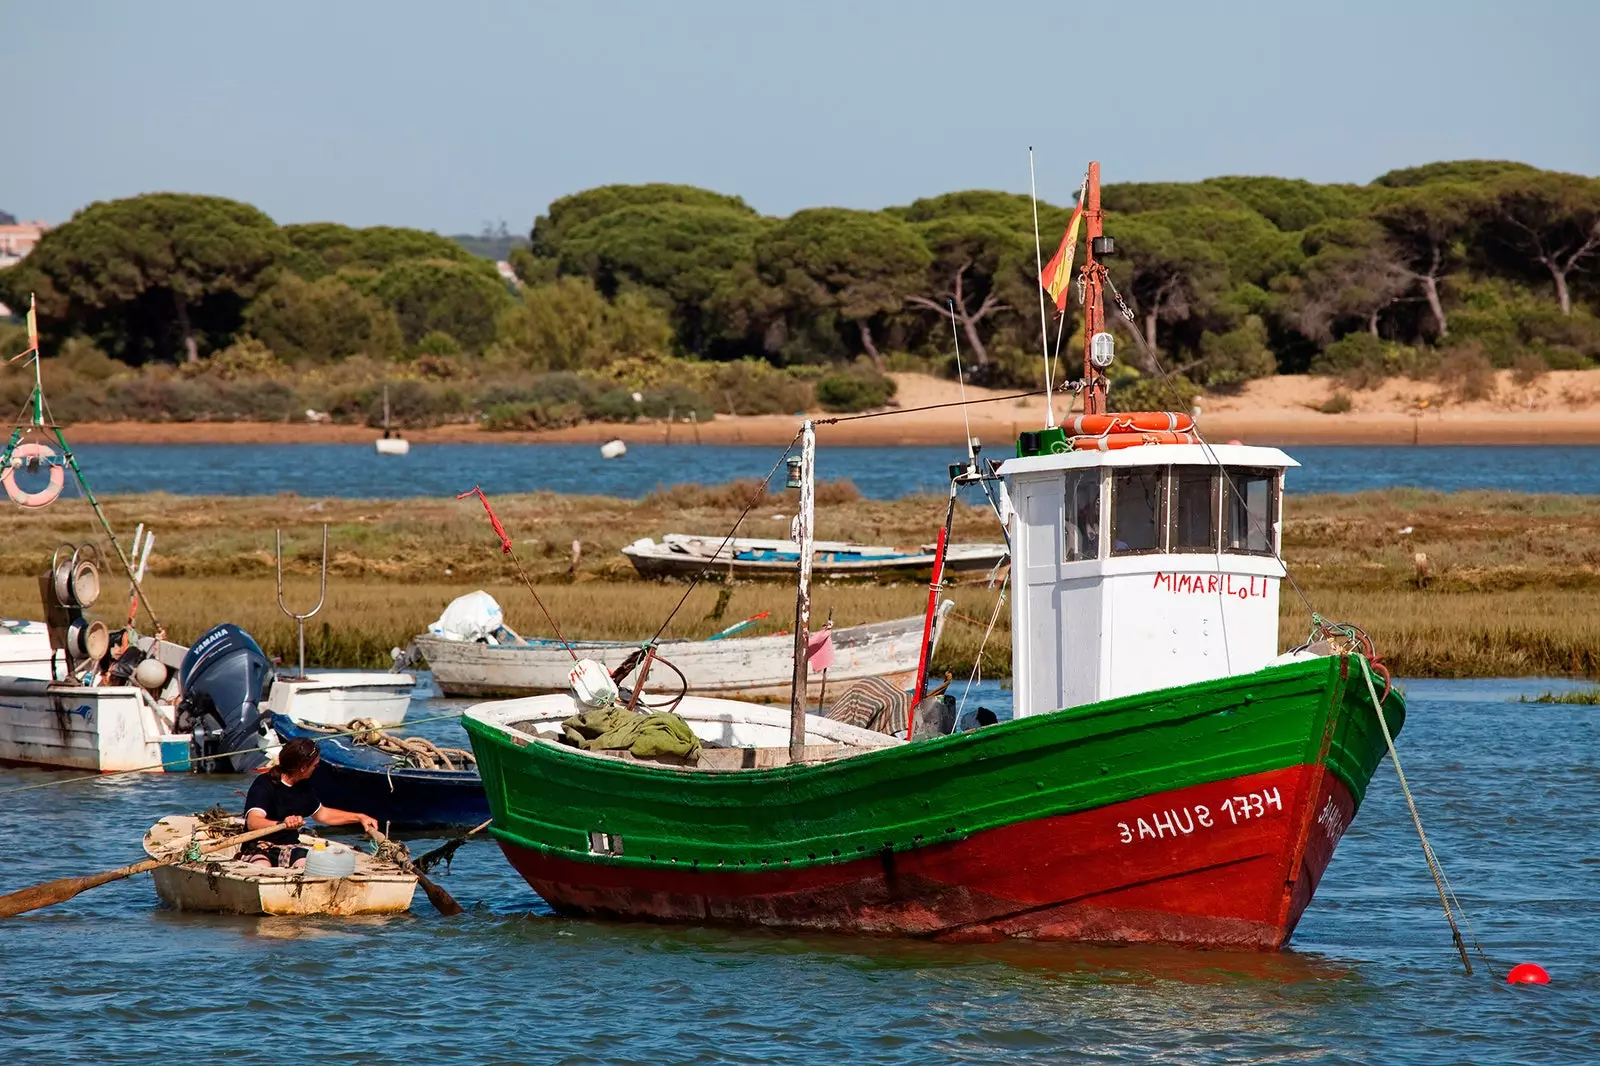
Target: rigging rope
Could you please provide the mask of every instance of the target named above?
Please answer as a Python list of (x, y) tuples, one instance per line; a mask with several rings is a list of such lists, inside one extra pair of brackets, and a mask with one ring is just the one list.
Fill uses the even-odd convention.
[[(1009, 569), (1004, 578), (990, 619), (986, 628), (970, 675), (957, 708), (956, 721), (959, 722), (972, 687), (978, 681), (987, 641), (997, 623), (1002, 608), (1005, 603), (1006, 590), (1010, 574)], [(951, 611), (956, 617), (967, 621), (971, 624), (977, 624), (975, 619), (968, 619), (956, 612)]]
[(1052, 390), (1037, 390), (981, 399), (952, 401), (909, 408), (899, 408), (818, 419), (813, 420), (813, 426), (830, 425), (857, 420), (922, 412), (947, 408), (1030, 398), (1045, 395), (1049, 392), (1081, 392), (1084, 387), (1083, 381), (1064, 381)]

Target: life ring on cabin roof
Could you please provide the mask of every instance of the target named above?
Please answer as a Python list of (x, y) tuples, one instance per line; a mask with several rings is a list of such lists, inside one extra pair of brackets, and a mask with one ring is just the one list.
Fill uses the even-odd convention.
[(1193, 418), (1187, 414), (1167, 412), (1129, 412), (1112, 414), (1088, 414), (1069, 417), (1063, 427), (1070, 436), (1100, 435), (1108, 433), (1150, 431), (1188, 431), (1193, 429)]
[[(51, 462), (58, 458), (57, 453), (45, 443), (20, 443), (13, 451), (11, 461), (0, 474), (0, 482), (11, 500), (26, 508), (42, 508), (54, 502), (63, 492), (65, 481), (65, 468), (60, 462)], [(25, 492), (16, 482), (15, 469), (30, 460), (45, 463), (50, 471), (48, 484), (36, 492)]]
[(1074, 451), (1109, 451), (1147, 445), (1180, 444), (1199, 444), (1201, 439), (1197, 433), (1185, 431), (1162, 431), (1150, 430), (1139, 432), (1118, 432), (1095, 436), (1084, 436), (1072, 438), (1072, 446)]

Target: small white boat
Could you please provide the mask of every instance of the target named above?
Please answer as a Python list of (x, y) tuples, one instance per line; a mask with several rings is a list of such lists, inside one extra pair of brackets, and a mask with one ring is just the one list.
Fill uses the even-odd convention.
[[(567, 692), (573, 659), (561, 642), (551, 639), (520, 637), (501, 627), (502, 643), (453, 639), (429, 633), (417, 636), (413, 645), (427, 661), (436, 684), (446, 696), (526, 695)], [(659, 643), (658, 654), (683, 673), (690, 693), (740, 696), (744, 698), (788, 700), (792, 689), (794, 636), (787, 634), (714, 640), (670, 640)], [(921, 615), (833, 630), (834, 659), (826, 677), (830, 691), (840, 691), (849, 681), (880, 676), (903, 690), (915, 683), (925, 621)], [(578, 657), (599, 660), (612, 670), (639, 647), (638, 643), (577, 641), (571, 644)], [(944, 600), (937, 613), (933, 638), (936, 646), (952, 601)], [(821, 695), (822, 675), (814, 673), (807, 684), (808, 699)]]
[[(725, 542), (722, 536), (666, 534), (660, 542), (644, 537), (620, 549), (643, 577), (693, 577), (707, 568), (736, 577), (766, 577), (791, 580), (797, 568), (800, 547), (791, 540), (734, 538)], [(931, 570), (934, 560), (934, 545), (920, 545), (916, 550), (842, 542), (819, 541), (814, 543), (813, 575), (818, 579), (869, 578), (910, 575)], [(1008, 551), (1005, 543), (949, 544), (944, 565), (946, 572), (992, 570), (1006, 559)]]
[[(93, 686), (69, 681), (57, 682), (34, 676), (0, 676), (0, 763), (106, 772), (133, 770), (188, 758), (190, 735), (175, 732), (178, 666), (187, 650), (181, 645), (141, 637), (139, 646), (162, 661), (169, 673), (166, 683), (154, 693), (136, 684)], [(12, 669), (10, 665), (0, 665), (0, 671)]]
[[(252, 915), (356, 915), (404, 913), (409, 910), (418, 879), (392, 861), (382, 860), (338, 841), (326, 840), (329, 851), (354, 853), (354, 873), (344, 877), (321, 877), (290, 869), (270, 867), (238, 860), (238, 847), (208, 854), (201, 859), (159, 867), (151, 872), (160, 901), (175, 910)], [(187, 848), (192, 841), (203, 843), (244, 832), (239, 818), (206, 827), (194, 816), (169, 816), (156, 823), (144, 836), (144, 849), (153, 858), (166, 858)], [(309, 848), (316, 838), (301, 834), (301, 843)]]
[(305, 676), (281, 675), (274, 681), (269, 692), (266, 707), (270, 711), (298, 721), (318, 725), (342, 725), (357, 719), (369, 719), (382, 729), (398, 725), (404, 720), (416, 682), (414, 675), (394, 672), (312, 671)]

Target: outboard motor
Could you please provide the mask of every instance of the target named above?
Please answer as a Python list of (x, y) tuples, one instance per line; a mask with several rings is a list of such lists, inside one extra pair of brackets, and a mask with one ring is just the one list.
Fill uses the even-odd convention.
[(270, 662), (250, 635), (234, 624), (221, 624), (205, 634), (190, 647), (180, 669), (181, 700), (178, 709), (178, 729), (192, 731), (191, 745), (197, 767), (203, 771), (243, 773), (259, 767), (265, 760), (257, 742), (261, 732), (262, 716), (259, 709), (270, 672)]

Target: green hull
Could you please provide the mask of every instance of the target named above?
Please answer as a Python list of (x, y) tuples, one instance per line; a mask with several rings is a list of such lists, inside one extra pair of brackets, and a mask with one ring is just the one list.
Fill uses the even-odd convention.
[[(817, 765), (723, 772), (689, 771), (589, 755), (552, 744), (520, 744), (494, 725), (466, 718), (492, 810), (494, 837), (522, 851), (615, 868), (639, 870), (796, 870), (929, 847), (1019, 823), (1087, 811), (1204, 784), (1299, 766), (1325, 767), (1358, 806), (1385, 748), (1357, 660), (1331, 657), (1022, 719)], [(621, 855), (592, 854), (591, 831), (621, 839)], [(1393, 692), (1384, 706), (1396, 733), (1404, 719), (1403, 699)]]

